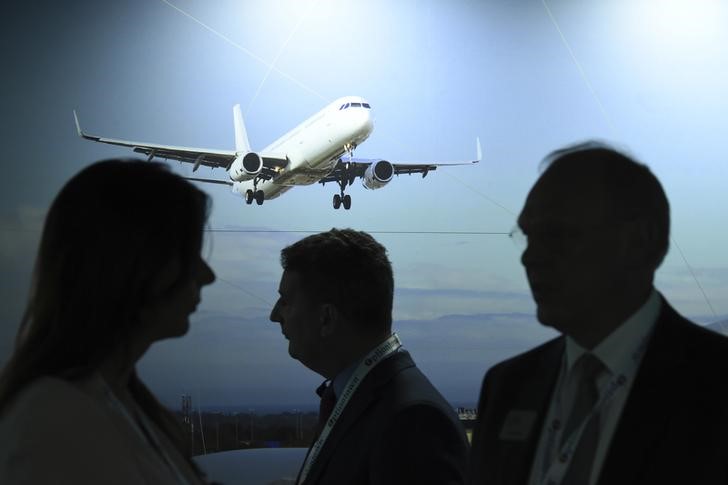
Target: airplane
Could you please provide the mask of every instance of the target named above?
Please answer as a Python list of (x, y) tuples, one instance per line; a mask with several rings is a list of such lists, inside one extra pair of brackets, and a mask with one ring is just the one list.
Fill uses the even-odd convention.
[(440, 163), (392, 163), (383, 159), (360, 159), (353, 156), (354, 149), (368, 138), (373, 129), (371, 106), (364, 98), (357, 96), (345, 96), (334, 101), (259, 152), (251, 150), (239, 103), (233, 107), (235, 150), (223, 150), (174, 146), (123, 140), (90, 135), (82, 131), (75, 109), (74, 116), (78, 135), (87, 140), (132, 148), (134, 152), (145, 154), (149, 162), (155, 158), (170, 159), (193, 164), (192, 171), (196, 172), (200, 166), (225, 168), (230, 180), (186, 177), (190, 180), (231, 186), (233, 191), (242, 195), (249, 206), (254, 201), (259, 205), (276, 198), (294, 186), (334, 182), (339, 185), (341, 191), (333, 196), (333, 209), (339, 209), (342, 205), (347, 211), (351, 206), (351, 196), (345, 193), (345, 188), (359, 178), (366, 189), (379, 189), (389, 183), (394, 175), (420, 173), (424, 176), (441, 166), (466, 165), (480, 162), (481, 156), (480, 140), (476, 139), (477, 158), (471, 161)]

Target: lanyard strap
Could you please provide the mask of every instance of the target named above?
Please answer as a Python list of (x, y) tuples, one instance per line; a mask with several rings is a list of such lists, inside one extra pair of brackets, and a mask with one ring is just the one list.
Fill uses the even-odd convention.
[(305, 480), (313, 464), (318, 457), (331, 431), (342, 414), (346, 406), (352, 397), (359, 385), (370, 371), (383, 359), (389, 355), (397, 351), (401, 346), (401, 342), (396, 334), (392, 334), (389, 338), (370, 352), (360, 363), (348, 381), (321, 433), (308, 454), (304, 463), (300, 477), (297, 483), (302, 484)]
[(157, 452), (157, 455), (174, 475), (178, 482), (183, 485), (189, 485), (189, 482), (168, 455), (155, 435), (150, 422), (143, 412), (136, 413), (139, 418), (139, 421), (134, 418), (126, 407), (116, 396), (111, 388), (104, 379), (99, 376), (99, 379), (103, 386), (105, 395), (108, 403), (114, 410), (124, 418), (141, 439)]
[[(646, 349), (651, 332), (643, 336), (638, 346), (632, 354), (630, 359), (616, 370), (615, 375), (611, 378), (599, 399), (591, 410), (563, 443), (541, 481), (541, 485), (557, 485), (561, 483), (571, 463), (576, 448), (588, 423), (593, 418), (598, 420), (598, 414), (612, 401), (618, 390), (634, 379), (640, 361)], [(557, 428), (549, 423), (548, 429), (547, 452), (545, 459), (549, 459), (550, 451), (556, 447), (557, 439)], [(558, 398), (558, 414), (556, 421), (563, 422), (561, 414), (561, 403), (559, 394)]]

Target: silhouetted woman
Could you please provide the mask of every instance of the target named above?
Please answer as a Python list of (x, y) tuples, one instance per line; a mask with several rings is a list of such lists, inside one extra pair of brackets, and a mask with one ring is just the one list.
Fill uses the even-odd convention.
[(214, 274), (200, 254), (209, 201), (204, 193), (160, 164), (126, 160), (107, 160), (91, 165), (72, 178), (61, 190), (47, 214), (32, 281), (29, 302), (19, 330), (15, 350), (0, 376), (0, 484), (31, 483), (118, 484), (204, 484), (204, 479), (186, 452), (175, 416), (161, 405), (135, 373), (135, 364), (154, 341), (186, 334), (190, 317), (200, 300), (200, 289), (214, 280)]

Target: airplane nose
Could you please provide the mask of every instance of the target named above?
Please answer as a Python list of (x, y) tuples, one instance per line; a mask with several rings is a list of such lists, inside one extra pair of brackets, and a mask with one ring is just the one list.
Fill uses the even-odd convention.
[(361, 129), (366, 132), (367, 135), (372, 132), (374, 125), (374, 121), (372, 116), (370, 110), (364, 110), (364, 115), (362, 118)]

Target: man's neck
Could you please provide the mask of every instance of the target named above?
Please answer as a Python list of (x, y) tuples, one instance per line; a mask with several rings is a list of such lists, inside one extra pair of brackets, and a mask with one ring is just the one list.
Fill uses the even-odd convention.
[(579, 325), (575, 325), (573, 330), (568, 333), (578, 344), (588, 350), (592, 350), (624, 323), (628, 318), (639, 310), (645, 303), (653, 290), (650, 286), (648, 290), (636, 293), (632, 296), (621, 301), (616, 302), (605, 311), (590, 318), (588, 322), (583, 322)]
[(391, 334), (385, 335), (359, 335), (353, 336), (347, 342), (336, 349), (330, 370), (324, 377), (328, 379), (332, 380), (340, 373), (359, 362), (369, 353), (388, 338)]

